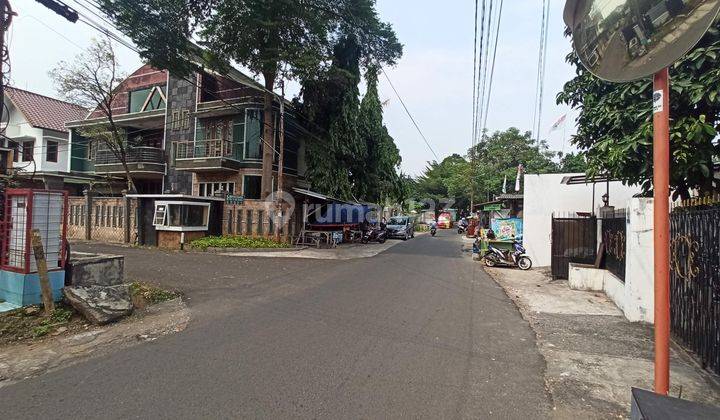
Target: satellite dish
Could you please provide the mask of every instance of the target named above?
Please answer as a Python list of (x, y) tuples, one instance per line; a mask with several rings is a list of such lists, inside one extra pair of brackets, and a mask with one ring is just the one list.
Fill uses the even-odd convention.
[(716, 18), (720, 9), (720, 0), (567, 0), (564, 12), (564, 21), (572, 31), (574, 48), (586, 68), (599, 78), (614, 82), (626, 82), (648, 77), (667, 67), (685, 55), (702, 37)]

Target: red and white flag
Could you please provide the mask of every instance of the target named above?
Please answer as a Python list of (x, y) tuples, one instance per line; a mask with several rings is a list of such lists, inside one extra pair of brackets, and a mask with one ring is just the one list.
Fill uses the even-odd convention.
[(559, 118), (553, 125), (550, 129), (549, 131), (552, 132), (557, 130), (561, 127), (563, 127), (566, 121), (567, 114), (565, 114)]

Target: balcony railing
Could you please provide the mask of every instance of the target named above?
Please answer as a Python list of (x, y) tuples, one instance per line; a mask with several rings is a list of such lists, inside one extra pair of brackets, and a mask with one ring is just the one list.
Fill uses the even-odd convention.
[(192, 159), (215, 158), (223, 158), (236, 159), (235, 153), (238, 151), (232, 141), (228, 140), (212, 139), (193, 142), (194, 141), (183, 141), (175, 142), (175, 159)]
[[(126, 150), (126, 163), (155, 163), (160, 164), (164, 163), (164, 156), (163, 149), (159, 148), (143, 146), (131, 147)], [(96, 165), (113, 165), (120, 164), (121, 160), (110, 150), (97, 150), (94, 161)]]

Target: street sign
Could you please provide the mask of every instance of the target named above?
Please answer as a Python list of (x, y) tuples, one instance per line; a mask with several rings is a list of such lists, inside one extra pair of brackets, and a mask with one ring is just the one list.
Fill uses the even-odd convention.
[(718, 14), (720, 7), (720, 0), (567, 0), (564, 15), (565, 22), (572, 31), (574, 48), (585, 67), (596, 76), (607, 81), (626, 82), (648, 77), (669, 66), (687, 53), (704, 35)]
[(244, 196), (231, 195), (227, 195), (226, 198), (226, 202), (227, 204), (236, 205), (242, 205), (244, 202)]

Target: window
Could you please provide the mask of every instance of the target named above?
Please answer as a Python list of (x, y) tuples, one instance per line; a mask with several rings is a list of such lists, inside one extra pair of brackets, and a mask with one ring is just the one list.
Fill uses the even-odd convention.
[(246, 175), (243, 179), (243, 194), (245, 199), (252, 200), (257, 200), (261, 199), (261, 184), (262, 176), (254, 176)]
[(235, 192), (235, 182), (203, 182), (199, 184), (199, 195), (205, 197), (210, 197), (214, 196), (216, 192), (222, 191), (226, 192), (232, 196)]
[(22, 143), (22, 161), (25, 162), (33, 161), (34, 160), (33, 156), (34, 146), (35, 141), (27, 141)]
[(262, 146), (263, 124), (263, 114), (261, 110), (257, 109), (246, 109), (245, 132), (245, 140), (244, 159), (262, 159)]
[(171, 121), (171, 127), (172, 131), (185, 130), (189, 129), (190, 125), (190, 111), (186, 109), (184, 110), (176, 110), (172, 112)]
[(155, 212), (153, 224), (157, 230), (172, 231), (204, 231), (208, 230), (210, 204), (208, 203), (176, 201), (157, 201), (155, 207)]
[(13, 162), (17, 162), (19, 161), (22, 148), (22, 144), (13, 141), (9, 143), (9, 144), (12, 149), (13, 157)]
[(157, 86), (150, 88), (142, 89), (130, 92), (129, 97), (129, 112), (131, 113), (149, 111), (153, 110), (164, 109), (166, 101), (164, 90), (164, 87)]
[(46, 161), (51, 162), (57, 162), (58, 160), (58, 142), (56, 141), (52, 141), (48, 140), (47, 142), (46, 153)]

